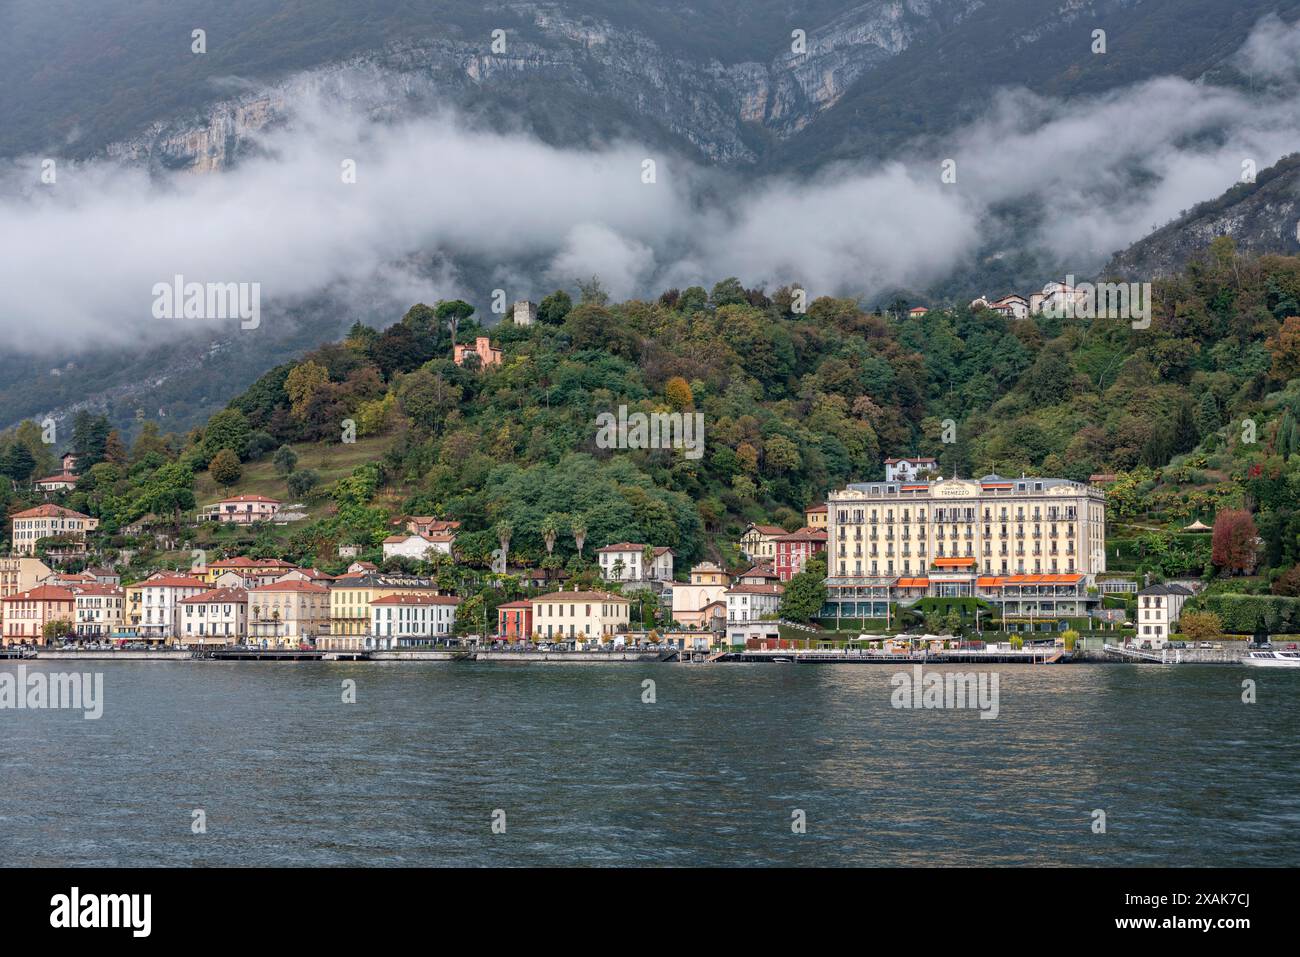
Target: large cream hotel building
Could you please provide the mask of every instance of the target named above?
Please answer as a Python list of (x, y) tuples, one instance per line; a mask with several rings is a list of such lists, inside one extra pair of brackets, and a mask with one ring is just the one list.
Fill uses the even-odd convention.
[[(1011, 597), (1064, 599), (1047, 603), (1054, 613), (1081, 614), (1086, 589), (1105, 568), (1105, 499), (1102, 490), (1069, 479), (987, 476), (978, 480), (893, 481), (856, 483), (828, 495), (828, 606), (822, 612), (851, 618), (884, 616), (886, 602), (933, 596), (971, 596), (1001, 600)], [(1013, 615), (1022, 607), (1017, 602), (1004, 610)]]

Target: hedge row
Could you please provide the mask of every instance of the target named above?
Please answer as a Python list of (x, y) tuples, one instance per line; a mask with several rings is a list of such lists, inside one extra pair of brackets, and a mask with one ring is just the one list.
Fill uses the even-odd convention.
[(1265, 595), (1216, 594), (1198, 597), (1195, 601), (1189, 603), (1189, 610), (1200, 610), (1213, 612), (1220, 617), (1225, 632), (1236, 634), (1253, 634), (1261, 622), (1264, 630), (1270, 633), (1300, 633), (1300, 598)]

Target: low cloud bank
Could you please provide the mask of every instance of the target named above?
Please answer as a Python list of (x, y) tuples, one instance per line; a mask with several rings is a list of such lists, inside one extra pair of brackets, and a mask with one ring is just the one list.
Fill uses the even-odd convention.
[[(983, 115), (941, 142), (921, 143), (887, 164), (837, 166), (811, 178), (743, 179), (624, 142), (584, 151), (550, 147), (522, 133), (486, 130), (451, 112), (416, 118), (375, 118), (363, 98), (309, 92), (289, 105), (289, 122), (257, 137), (255, 153), (220, 175), (173, 174), (162, 179), (108, 160), (56, 167), (54, 184), (41, 184), (41, 157), (27, 158), (0, 175), (0, 327), (6, 352), (59, 354), (192, 330), (192, 320), (157, 320), (151, 310), (153, 286), (179, 275), (193, 282), (259, 282), (264, 316), (273, 317), (325, 289), (337, 295), (341, 309), (398, 312), (412, 301), (461, 295), (486, 307), (493, 289), (472, 287), (466, 276), (488, 276), (514, 300), (596, 274), (619, 299), (736, 275), (748, 285), (802, 282), (812, 294), (874, 295), (894, 287), (922, 288), (969, 261), (981, 249), (1000, 204), (1027, 198), (1043, 209), (1043, 221), (1021, 244), (1043, 246), (1084, 276), (1114, 251), (1239, 180), (1245, 160), (1262, 170), (1300, 142), (1300, 31), (1270, 17), (1260, 22), (1233, 62), (1257, 83), (1253, 94), (1164, 77), (1084, 101), (1059, 102), (1016, 89), (1003, 92)], [(955, 161), (955, 183), (941, 178), (946, 159)], [(348, 160), (355, 162), (355, 182), (343, 181)]]

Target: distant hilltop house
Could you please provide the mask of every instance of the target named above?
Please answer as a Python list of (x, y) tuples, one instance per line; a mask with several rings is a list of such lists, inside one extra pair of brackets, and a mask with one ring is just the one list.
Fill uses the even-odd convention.
[(56, 536), (65, 540), (84, 543), (85, 534), (97, 528), (100, 520), (61, 506), (48, 504), (18, 512), (11, 516), (11, 537), (14, 554), (27, 555), (34, 554), (39, 540)]
[(453, 520), (446, 520), (423, 516), (412, 516), (397, 524), (402, 524), (409, 533), (416, 534), (454, 533), (459, 529), (461, 522)]
[(224, 499), (204, 507), (200, 513), (200, 520), (215, 520), (223, 523), (246, 524), (271, 520), (279, 511), (281, 504), (278, 500), (260, 495), (240, 495)]
[(478, 336), (473, 347), (463, 344), (455, 344), (453, 351), (453, 360), (457, 366), (462, 366), (469, 355), (476, 355), (479, 360), (480, 368), (487, 368), (501, 365), (502, 359), (502, 349), (492, 346), (488, 337), (484, 336)]
[(920, 318), (926, 315), (929, 311), (927, 307), (918, 306), (909, 309), (909, 317), (914, 318)]
[(515, 325), (522, 326), (531, 326), (536, 322), (537, 316), (537, 305), (528, 300), (518, 300), (513, 305), (513, 321)]
[(406, 532), (386, 537), (382, 544), (383, 555), (385, 559), (392, 557), (403, 557), (424, 560), (432, 553), (451, 555), (455, 534), (448, 532), (432, 532), (428, 533)]
[(623, 542), (605, 546), (597, 550), (602, 578), (607, 581), (639, 582), (648, 581), (671, 582), (673, 577), (673, 564), (674, 554), (670, 548), (661, 546), (654, 547), (651, 561), (647, 564), (644, 559), (648, 545), (628, 542)]
[(36, 488), (46, 493), (62, 491), (69, 491), (75, 489), (78, 479), (77, 475), (67, 471), (39, 479), (34, 483)]
[(984, 308), (999, 312), (1008, 317), (1020, 319), (1045, 312), (1057, 315), (1067, 314), (1074, 306), (1082, 304), (1087, 294), (1062, 281), (1051, 281), (1044, 285), (1041, 293), (1032, 293), (1028, 299), (1017, 294), (1011, 294), (993, 300), (984, 294), (970, 302), (971, 309)]
[(928, 473), (937, 471), (938, 463), (936, 459), (931, 457), (905, 457), (901, 458), (889, 458), (885, 460), (886, 482), (905, 481), (913, 481)]

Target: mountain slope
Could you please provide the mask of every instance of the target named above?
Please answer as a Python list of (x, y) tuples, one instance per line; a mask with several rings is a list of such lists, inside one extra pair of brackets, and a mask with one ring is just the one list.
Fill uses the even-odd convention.
[(1178, 219), (1156, 230), (1114, 257), (1103, 270), (1103, 275), (1144, 281), (1176, 272), (1216, 237), (1230, 236), (1239, 250), (1258, 254), (1271, 253), (1293, 255), (1300, 251), (1300, 153), (1295, 153), (1258, 174), (1254, 183), (1239, 183), (1215, 199), (1199, 204)]

